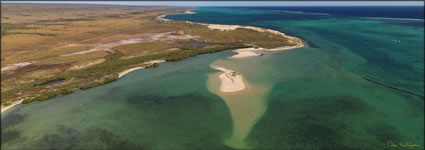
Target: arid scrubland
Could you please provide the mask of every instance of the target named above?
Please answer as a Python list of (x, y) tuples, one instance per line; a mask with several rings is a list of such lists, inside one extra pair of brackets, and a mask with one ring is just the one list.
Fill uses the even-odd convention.
[(2, 98), (1, 102), (3, 106), (9, 105), (13, 101), (23, 100), (24, 104), (37, 100), (42, 101), (60, 95), (68, 94), (76, 90), (82, 90), (111, 82), (118, 79), (118, 73), (129, 68), (141, 66), (144, 62), (161, 59), (168, 61), (176, 61), (201, 54), (210, 53), (231, 49), (257, 46), (267, 48), (292, 45), (286, 38), (275, 34), (244, 29), (239, 29), (228, 31), (213, 30), (204, 25), (187, 23), (182, 21), (161, 21), (157, 19), (159, 15), (182, 13), (192, 8), (125, 6), (93, 5), (61, 4), (12, 4), (2, 3), (1, 32), (1, 72)]

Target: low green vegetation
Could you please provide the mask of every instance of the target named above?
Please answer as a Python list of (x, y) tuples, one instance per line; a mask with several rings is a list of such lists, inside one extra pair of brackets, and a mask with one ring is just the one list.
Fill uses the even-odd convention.
[(6, 106), (10, 106), (12, 104), (9, 102), (7, 102), (2, 105)]
[(21, 103), (22, 104), (27, 104), (32, 102), (35, 100), (32, 98), (26, 98), (28, 99), (24, 99)]
[(148, 42), (129, 44), (123, 45), (113, 48), (123, 54), (123, 56), (138, 56), (155, 53), (159, 53), (163, 52), (168, 49), (173, 48), (177, 45), (179, 44), (177, 43), (163, 42), (157, 41), (153, 41), (155, 42)]
[(154, 63), (150, 65), (148, 65), (144, 68), (155, 68), (159, 66), (159, 63)]

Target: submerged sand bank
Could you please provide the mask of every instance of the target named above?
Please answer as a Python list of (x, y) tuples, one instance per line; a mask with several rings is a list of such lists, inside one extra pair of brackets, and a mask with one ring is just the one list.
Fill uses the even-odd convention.
[[(144, 66), (138, 66), (140, 67), (136, 67), (125, 70), (119, 73), (118, 76), (120, 78), (129, 73), (135, 70), (142, 69), (146, 67)], [(155, 63), (158, 63), (165, 62), (165, 60), (154, 60), (146, 62), (145, 62), (140, 65), (151, 65)]]
[[(233, 125), (232, 134), (222, 140), (226, 145), (236, 149), (248, 149), (252, 147), (244, 140), (247, 138), (251, 130), (260, 117), (263, 115), (266, 109), (265, 101), (264, 97), (266, 96), (268, 90), (265, 87), (258, 85), (253, 86), (244, 79), (241, 74), (237, 74), (240, 76), (240, 80), (235, 80), (232, 83), (228, 77), (229, 76), (222, 76), (227, 73), (234, 72), (233, 70), (228, 69), (221, 67), (216, 67), (219, 65), (211, 65), (211, 67), (222, 72), (209, 74), (207, 83), (207, 87), (211, 92), (216, 94), (221, 97), (226, 104), (231, 114)], [(229, 88), (235, 88), (230, 92), (226, 92), (223, 88), (227, 86)], [(240, 87), (239, 90), (236, 90), (237, 87)]]

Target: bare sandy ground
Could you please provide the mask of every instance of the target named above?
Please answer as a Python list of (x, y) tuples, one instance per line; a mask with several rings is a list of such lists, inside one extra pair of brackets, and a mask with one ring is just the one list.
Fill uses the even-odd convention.
[(1, 72), (12, 70), (15, 70), (21, 67), (23, 67), (31, 64), (35, 62), (36, 61), (27, 61), (29, 62), (24, 62), (12, 64), (10, 64), (5, 67), (1, 68)]
[(98, 64), (99, 64), (105, 61), (107, 59), (101, 58), (103, 59), (99, 59), (95, 61), (91, 62), (87, 64), (80, 65), (72, 67), (69, 69), (76, 70), (84, 68)]
[(183, 33), (183, 31), (171, 31), (173, 32), (155, 33), (151, 33), (136, 35), (132, 37), (126, 39), (122, 39), (118, 41), (106, 43), (102, 42), (94, 44), (85, 44), (89, 46), (93, 46), (95, 47), (89, 50), (83, 51), (81, 51), (67, 54), (63, 54), (59, 56), (69, 56), (85, 54), (98, 51), (112, 51), (112, 48), (115, 47), (122, 45), (138, 43), (146, 42), (161, 41), (173, 41), (177, 40), (194, 39), (199, 37), (186, 34)]

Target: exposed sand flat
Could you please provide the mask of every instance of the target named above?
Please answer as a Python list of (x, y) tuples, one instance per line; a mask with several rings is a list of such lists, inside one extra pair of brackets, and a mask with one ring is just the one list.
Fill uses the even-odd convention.
[(2, 104), (1, 109), (1, 113), (2, 113), (15, 106), (19, 104), (22, 104), (20, 103), (24, 100), (22, 99), (20, 100), (14, 101), (8, 106), (3, 106)]
[(258, 54), (253, 51), (243, 51), (241, 52), (237, 52), (239, 53), (230, 57), (231, 58), (241, 58), (254, 56), (258, 56), (261, 54)]
[[(140, 67), (136, 67), (128, 69), (119, 73), (118, 76), (120, 78), (129, 73), (133, 71), (138, 69), (142, 69), (146, 67), (143, 66), (138, 66)], [(151, 61), (147, 61), (149, 62), (142, 63), (142, 65), (152, 65), (150, 64), (165, 62), (165, 60), (153, 60)]]
[(197, 12), (192, 12), (192, 10), (189, 10), (184, 12), (186, 14), (195, 14)]
[(267, 50), (263, 48), (254, 48), (250, 47), (252, 48), (247, 48), (237, 49), (233, 51), (237, 53), (237, 54), (230, 57), (231, 58), (242, 58), (254, 56), (260, 56), (260, 53), (258, 53), (255, 51)]
[(245, 89), (246, 87), (241, 74), (232, 70), (227, 69), (222, 67), (210, 66), (214, 69), (219, 70), (225, 72), (219, 75), (220, 80), (221, 78), (220, 91), (223, 92), (227, 93), (230, 92), (237, 92)]

